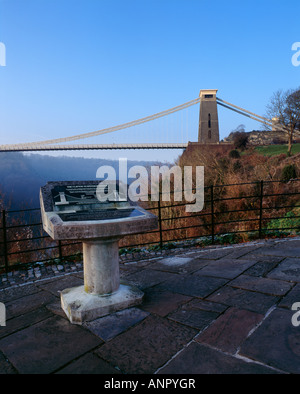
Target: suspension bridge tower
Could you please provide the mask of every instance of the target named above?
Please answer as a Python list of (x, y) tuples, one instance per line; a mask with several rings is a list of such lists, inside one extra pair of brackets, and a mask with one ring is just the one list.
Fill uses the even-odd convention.
[(214, 90), (200, 90), (200, 110), (199, 119), (198, 142), (205, 144), (210, 143), (219, 143), (219, 129), (218, 118), (217, 103), (216, 96), (217, 90), (213, 89)]

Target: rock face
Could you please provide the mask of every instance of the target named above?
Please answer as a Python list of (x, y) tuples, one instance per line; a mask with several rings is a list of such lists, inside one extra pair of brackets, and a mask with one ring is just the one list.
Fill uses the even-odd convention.
[[(274, 131), (268, 131), (252, 130), (254, 131), (247, 132), (249, 139), (249, 143), (252, 145), (265, 145), (287, 143), (288, 141), (288, 136), (282, 132)], [(231, 132), (228, 137), (224, 138), (224, 142), (232, 142), (233, 140), (233, 132)], [(300, 138), (300, 130), (296, 130), (294, 133), (294, 140), (299, 140)]]

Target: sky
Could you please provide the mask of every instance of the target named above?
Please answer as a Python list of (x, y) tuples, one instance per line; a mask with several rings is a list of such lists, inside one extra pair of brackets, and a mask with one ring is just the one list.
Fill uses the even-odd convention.
[[(135, 120), (176, 106), (198, 97), (201, 89), (218, 89), (218, 97), (261, 115), (265, 114), (267, 104), (275, 91), (300, 87), (300, 66), (292, 65), (292, 45), (300, 40), (299, 18), (300, 10), (300, 0), (227, 0), (0, 0), (0, 41), (5, 47), (5, 66), (0, 66), (0, 144), (6, 144), (36, 141), (64, 137), (97, 130)], [(80, 143), (141, 142), (145, 136), (156, 138), (155, 133), (161, 134), (168, 128), (172, 142), (181, 142), (179, 135), (171, 135), (172, 124), (167, 125), (161, 120), (159, 125), (138, 130), (129, 134), (124, 131), (108, 135), (102, 141), (99, 137)], [(68, 154), (117, 159), (124, 156), (129, 159), (171, 161), (182, 151), (119, 151), (73, 152)], [(246, 131), (261, 129), (261, 124), (218, 106), (219, 115), (220, 139), (224, 138), (240, 124), (244, 124)], [(198, 119), (199, 105), (190, 109), (191, 113), (179, 116), (171, 122), (188, 124), (188, 119)], [(192, 142), (197, 140), (197, 125), (190, 120), (188, 137)]]

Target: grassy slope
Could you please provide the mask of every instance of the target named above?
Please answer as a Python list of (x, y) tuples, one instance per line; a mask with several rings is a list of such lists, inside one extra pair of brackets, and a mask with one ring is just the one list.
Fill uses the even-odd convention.
[[(269, 145), (267, 146), (259, 146), (255, 148), (257, 152), (265, 156), (273, 156), (278, 155), (283, 153), (286, 154), (287, 152), (287, 145)], [(298, 144), (293, 144), (292, 149), (292, 154), (295, 154), (300, 152), (300, 143), (296, 143)]]

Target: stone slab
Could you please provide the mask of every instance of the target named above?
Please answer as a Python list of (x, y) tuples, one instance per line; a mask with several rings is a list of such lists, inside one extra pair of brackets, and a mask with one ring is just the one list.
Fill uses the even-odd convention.
[(230, 354), (235, 354), (238, 349), (247, 337), (250, 331), (256, 327), (263, 319), (264, 315), (253, 312), (252, 311), (244, 310), (233, 307), (228, 309), (224, 314), (219, 317), (203, 332), (198, 335), (195, 339), (198, 342), (203, 343)]
[(232, 249), (231, 250), (230, 254), (226, 255), (226, 258), (233, 259), (238, 259), (244, 257), (242, 258), (248, 259), (247, 256), (247, 254), (254, 251), (260, 247), (259, 245), (253, 245), (247, 246), (247, 244), (241, 244), (239, 245), (229, 246), (228, 249)]
[(203, 260), (184, 257), (174, 256), (162, 259), (152, 264), (151, 263), (151, 268), (157, 270), (182, 274), (189, 273), (197, 270), (205, 266), (210, 263), (210, 260)]
[(230, 286), (224, 286), (224, 287), (211, 295), (207, 299), (207, 300), (223, 304), (230, 306), (235, 306), (240, 308), (245, 309), (259, 313), (265, 314), (269, 309), (279, 301), (279, 297), (255, 292), (237, 288), (234, 288)]
[(23, 286), (10, 287), (0, 291), (0, 302), (2, 302), (6, 303), (6, 302), (15, 300), (22, 297), (36, 293), (40, 291), (36, 285), (32, 284), (27, 284)]
[(298, 282), (292, 289), (280, 302), (278, 305), (278, 306), (283, 307), (290, 309), (295, 302), (300, 302), (300, 285)]
[(65, 275), (67, 276), (63, 276), (60, 278), (56, 278), (56, 280), (52, 280), (48, 282), (41, 282), (36, 285), (41, 289), (48, 291), (57, 296), (59, 296), (59, 293), (65, 289), (81, 285), (83, 284), (83, 279), (73, 275)]
[[(207, 252), (201, 253), (199, 253), (199, 259), (203, 259), (216, 260), (224, 257), (232, 253), (232, 249), (230, 248), (214, 248), (216, 249), (207, 250)], [(195, 255), (194, 257), (196, 257)]]
[(287, 310), (278, 308), (273, 311), (263, 322), (259, 328), (245, 341), (240, 350), (240, 354), (284, 371), (296, 374), (300, 374), (300, 328), (292, 326), (291, 319), (294, 311)]
[(247, 257), (251, 255), (256, 257), (258, 255), (274, 256), (291, 257), (298, 257), (300, 254), (300, 245), (299, 241), (292, 240), (288, 240), (284, 242), (278, 242), (273, 245), (267, 245), (260, 248), (250, 253)]
[(6, 357), (4, 356), (2, 352), (0, 352), (0, 375), (13, 374), (17, 374), (17, 372), (15, 369)]
[(215, 312), (209, 311), (205, 311), (198, 308), (194, 308), (189, 305), (185, 305), (175, 312), (171, 313), (168, 318), (177, 322), (199, 330), (203, 330), (206, 327), (220, 315)]
[(218, 303), (205, 300), (198, 299), (194, 299), (187, 304), (188, 305), (201, 310), (215, 312), (219, 314), (224, 312), (228, 307), (227, 305), (221, 304)]
[(119, 289), (115, 292), (105, 296), (90, 294), (85, 291), (83, 286), (67, 289), (61, 292), (61, 306), (71, 323), (76, 324), (82, 324), (87, 321), (91, 321), (114, 312), (131, 307), (135, 305), (139, 305), (142, 301), (144, 294), (138, 288), (128, 285), (120, 284)]
[(0, 327), (0, 338), (2, 338), (15, 332), (25, 328), (40, 321), (44, 320), (52, 316), (52, 313), (44, 307), (37, 309), (8, 320), (6, 322), (6, 326), (2, 327)]
[(300, 258), (286, 258), (274, 269), (266, 276), (270, 278), (283, 280), (296, 282), (300, 282)]
[(140, 322), (150, 314), (137, 308), (133, 307), (133, 308), (126, 309), (97, 319), (93, 321), (85, 323), (84, 326), (94, 334), (98, 336), (105, 341), (113, 338), (119, 334), (125, 331), (129, 328)]
[(159, 367), (163, 365), (175, 354), (180, 350), (195, 336), (198, 331), (169, 320), (156, 316), (149, 316), (136, 326), (121, 334), (103, 345), (95, 351), (99, 356), (108, 362), (113, 365), (117, 365), (123, 373), (144, 373), (154, 373)]
[(277, 372), (267, 367), (251, 362), (247, 362), (238, 358), (226, 354), (193, 341), (175, 358), (171, 360), (168, 364), (158, 371), (158, 374), (183, 374), (187, 375), (194, 374), (273, 374)]
[(197, 297), (204, 298), (225, 284), (228, 280), (221, 278), (217, 278), (205, 276), (194, 275), (190, 274), (191, 275), (183, 275), (178, 277), (171, 280), (166, 283), (160, 284), (159, 287), (177, 293)]
[(46, 291), (40, 291), (35, 293), (27, 295), (21, 298), (16, 299), (5, 303), (6, 309), (6, 319), (10, 319), (19, 315), (22, 315), (26, 313), (34, 310), (53, 302), (57, 299), (54, 295)]
[(239, 275), (257, 262), (255, 260), (251, 260), (231, 259), (223, 258), (212, 262), (199, 270), (195, 274), (226, 278), (228, 279), (232, 279)]
[(101, 339), (79, 326), (72, 325), (65, 319), (55, 316), (35, 324), (0, 340), (0, 349), (14, 366), (20, 374), (48, 374), (53, 372), (62, 367), (68, 363), (104, 342)]
[(262, 277), (267, 275), (271, 270), (275, 268), (282, 259), (281, 257), (266, 256), (263, 260), (264, 261), (259, 261), (255, 264), (245, 271), (245, 274), (253, 276)]
[(57, 372), (57, 374), (74, 374), (78, 375), (93, 374), (109, 375), (114, 374), (120, 374), (120, 371), (119, 371), (93, 353), (89, 353), (72, 362), (68, 365)]
[(147, 268), (135, 273), (126, 276), (126, 280), (136, 286), (142, 290), (146, 290), (145, 289), (153, 286), (163, 282), (169, 280), (174, 277), (177, 277), (177, 275), (172, 273), (167, 272), (163, 272)]
[(243, 274), (229, 283), (230, 286), (244, 289), (254, 291), (261, 292), (266, 294), (275, 295), (281, 296), (286, 294), (293, 286), (293, 284), (280, 280), (273, 279), (267, 278), (255, 277)]
[(183, 303), (187, 302), (192, 299), (191, 297), (176, 293), (172, 293), (168, 291), (159, 289), (155, 287), (144, 290), (145, 294), (143, 302), (139, 307), (144, 310), (149, 312), (154, 313), (163, 317), (167, 315), (175, 310)]

